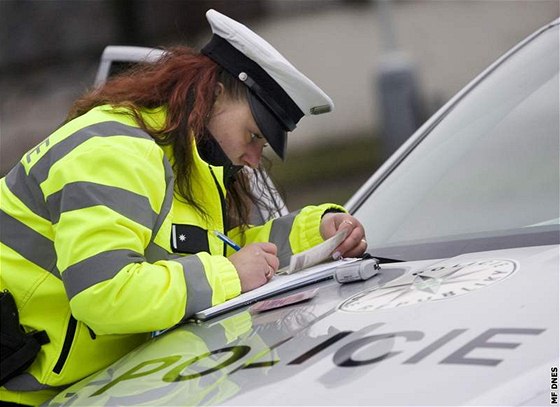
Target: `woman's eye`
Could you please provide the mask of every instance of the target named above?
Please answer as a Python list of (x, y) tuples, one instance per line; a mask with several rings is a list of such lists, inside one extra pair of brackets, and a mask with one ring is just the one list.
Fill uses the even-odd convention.
[[(251, 140), (252, 142), (255, 141), (263, 140), (264, 138), (263, 136), (256, 133), (251, 133)], [(268, 143), (266, 143), (262, 146), (267, 147), (268, 145)]]

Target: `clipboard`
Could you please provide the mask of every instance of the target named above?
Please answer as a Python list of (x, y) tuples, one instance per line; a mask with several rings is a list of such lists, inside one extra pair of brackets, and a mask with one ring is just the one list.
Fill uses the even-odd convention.
[(194, 319), (200, 321), (205, 321), (228, 312), (254, 303), (263, 299), (320, 281), (333, 278), (336, 267), (340, 265), (359, 260), (358, 258), (347, 258), (316, 265), (292, 274), (276, 275), (266, 284), (258, 288), (240, 295), (223, 303), (198, 312), (194, 315)]

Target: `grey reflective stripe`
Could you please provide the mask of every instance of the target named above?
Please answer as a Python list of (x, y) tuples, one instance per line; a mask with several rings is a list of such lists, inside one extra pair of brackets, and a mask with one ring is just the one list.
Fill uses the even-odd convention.
[(50, 220), (50, 215), (44, 204), (44, 197), (39, 185), (32, 177), (27, 175), (24, 167), (20, 161), (6, 176), (5, 180), (8, 188), (18, 199), (22, 201), (25, 206), (35, 214), (47, 220)]
[(59, 220), (61, 213), (100, 205), (105, 206), (126, 217), (152, 230), (156, 221), (157, 215), (151, 208), (148, 198), (130, 191), (120, 188), (103, 185), (89, 182), (76, 182), (74, 183), (66, 184), (63, 189), (51, 195), (47, 199), (47, 206), (52, 215), (51, 222), (55, 225)]
[(165, 219), (168, 215), (170, 213), (173, 201), (174, 189), (174, 174), (171, 166), (169, 162), (165, 156), (163, 158), (163, 163), (165, 172), (166, 190), (166, 194), (158, 218), (155, 223), (153, 227), (152, 239), (154, 239), (162, 225)]
[[(11, 379), (3, 385), (7, 390), (12, 391), (35, 391), (56, 388), (51, 386), (46, 385), (39, 382), (35, 377), (28, 373), (24, 373)], [(61, 390), (65, 387), (60, 387)]]
[(197, 312), (212, 306), (212, 289), (207, 279), (204, 267), (201, 261), (195, 254), (191, 256), (178, 258), (175, 261), (180, 263), (183, 267), (187, 290), (187, 304), (185, 317), (189, 317), (193, 315)]
[(125, 125), (118, 122), (111, 121), (107, 122), (97, 123), (79, 130), (58, 143), (45, 153), (30, 170), (30, 174), (26, 174), (25, 169), (20, 161), (16, 166), (6, 177), (6, 183), (10, 191), (19, 199), (32, 211), (37, 215), (50, 220), (50, 215), (47, 209), (44, 205), (44, 197), (40, 186), (48, 177), (50, 167), (69, 153), (80, 144), (93, 137), (104, 137), (122, 135), (147, 139), (152, 139), (147, 133), (140, 129), (135, 127)]
[(155, 243), (151, 241), (146, 248), (144, 252), (145, 257), (147, 262), (152, 263), (162, 260), (167, 260), (170, 258), (170, 254), (166, 250)]
[(269, 241), (277, 245), (278, 253), (278, 257), (280, 261), (280, 267), (287, 265), (293, 252), (289, 241), (289, 237), (295, 218), (299, 213), (300, 211), (298, 210), (276, 219), (272, 222)]
[[(154, 243), (154, 240), (168, 214), (170, 213), (173, 201), (174, 185), (174, 176), (172, 168), (165, 155), (163, 158), (163, 163), (165, 171), (166, 193), (160, 212), (153, 227), (151, 240), (145, 250), (144, 255), (147, 261), (151, 263), (161, 260), (166, 260), (173, 257), (165, 249)], [(178, 257), (176, 254), (173, 258)]]
[(94, 124), (79, 130), (58, 143), (52, 147), (37, 161), (30, 170), (30, 175), (33, 175), (39, 185), (48, 178), (49, 170), (52, 165), (64, 157), (78, 146), (93, 137), (128, 136), (153, 140), (148, 134), (139, 128), (130, 126), (114, 121), (108, 121)]
[(24, 258), (29, 261), (48, 271), (60, 279), (60, 274), (56, 266), (57, 259), (54, 248), (54, 243), (50, 240), (11, 216), (0, 210), (0, 241), (15, 251)]
[(174, 253), (170, 253), (165, 249), (152, 241), (148, 245), (144, 252), (144, 256), (147, 262), (152, 263), (163, 260), (173, 260), (185, 257), (183, 255)]
[(62, 274), (62, 279), (64, 283), (68, 298), (71, 299), (80, 292), (98, 283), (111, 279), (121, 270), (126, 266), (132, 263), (138, 263), (146, 261), (143, 256), (130, 250), (114, 250), (100, 253), (75, 264), (67, 268)]

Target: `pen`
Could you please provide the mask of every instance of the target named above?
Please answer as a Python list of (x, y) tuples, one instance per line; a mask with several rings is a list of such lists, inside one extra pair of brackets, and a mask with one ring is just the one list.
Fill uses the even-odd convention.
[(242, 248), (234, 242), (232, 240), (222, 233), (216, 230), (215, 229), (214, 233), (217, 237), (229, 246), (235, 250), (238, 251)]

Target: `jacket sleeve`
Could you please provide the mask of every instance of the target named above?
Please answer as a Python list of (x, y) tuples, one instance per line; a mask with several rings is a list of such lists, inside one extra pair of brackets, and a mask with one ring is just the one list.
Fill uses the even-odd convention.
[(168, 328), (201, 309), (224, 301), (239, 294), (240, 286), (235, 268), (225, 257), (206, 254), (149, 262), (145, 258), (146, 249), (150, 244), (170, 186), (162, 150), (152, 141), (128, 137), (124, 143), (116, 136), (88, 147), (72, 151), (61, 165), (52, 166), (49, 178), (43, 188), (54, 192), (46, 195), (50, 212), (57, 218), (53, 226), (55, 234), (54, 243), (58, 258), (57, 262), (74, 317), (85, 323), (98, 334), (118, 334), (146, 332)]
[(292, 212), (284, 216), (271, 220), (260, 226), (256, 226), (249, 229), (242, 233), (240, 229), (236, 228), (229, 232), (229, 235), (236, 241), (242, 245), (247, 243), (268, 241), (276, 244), (281, 267), (287, 265), (292, 255), (306, 250), (324, 241), (320, 233), (320, 225), (322, 217), (328, 211), (347, 212), (342, 206), (336, 204), (326, 203), (326, 204), (306, 206), (300, 210)]

